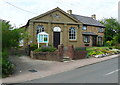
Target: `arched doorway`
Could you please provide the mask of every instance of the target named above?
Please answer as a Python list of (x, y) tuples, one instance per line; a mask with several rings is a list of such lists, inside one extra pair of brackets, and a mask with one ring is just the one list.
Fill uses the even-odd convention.
[(54, 27), (53, 30), (53, 46), (57, 48), (58, 48), (58, 45), (60, 45), (60, 36), (61, 28), (59, 27)]

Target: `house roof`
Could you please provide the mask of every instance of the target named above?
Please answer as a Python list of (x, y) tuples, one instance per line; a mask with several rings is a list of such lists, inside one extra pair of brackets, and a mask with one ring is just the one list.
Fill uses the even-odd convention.
[(96, 36), (98, 35), (92, 32), (84, 32), (81, 34), (86, 35), (96, 35)]
[(70, 18), (78, 23), (83, 23), (81, 24), (87, 25), (96, 26), (105, 28), (106, 27), (99, 22), (91, 17), (88, 17), (74, 14), (69, 14), (64, 11), (58, 7), (56, 8), (55, 8), (47, 12), (32, 18), (28, 20), (27, 24), (24, 26), (28, 26), (30, 20), (34, 20), (44, 16), (51, 13), (55, 11), (59, 11), (66, 15), (66, 16)]
[(103, 25), (99, 22), (91, 17), (81, 16), (82, 15), (71, 14), (71, 16), (75, 18), (81, 22), (85, 25), (91, 25), (95, 26), (106, 27)]
[(73, 17), (69, 14), (64, 11), (58, 7), (56, 8), (55, 8), (45, 13), (39, 15), (35, 17), (34, 17), (31, 19), (30, 20), (39, 18), (51, 13), (57, 11), (59, 11), (64, 14), (68, 17), (72, 19), (77, 22), (81, 22), (80, 21)]

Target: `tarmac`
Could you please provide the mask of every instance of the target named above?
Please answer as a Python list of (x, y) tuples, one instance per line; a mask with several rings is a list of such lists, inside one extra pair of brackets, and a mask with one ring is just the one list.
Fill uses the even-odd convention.
[(113, 55), (100, 58), (93, 58), (95, 57), (89, 58), (76, 60), (72, 60), (68, 62), (62, 62), (54, 61), (38, 60), (31, 59), (27, 56), (23, 56), (19, 57), (15, 56), (10, 57), (10, 61), (15, 65), (15, 69), (13, 75), (9, 76), (10, 77), (0, 79), (0, 82), (5, 83), (19, 83), (35, 79), (44, 77), (52, 75), (63, 72), (71, 70), (85, 66), (93, 64), (104, 61), (110, 59), (115, 58), (119, 56), (120, 56), (120, 54), (115, 54), (117, 55)]

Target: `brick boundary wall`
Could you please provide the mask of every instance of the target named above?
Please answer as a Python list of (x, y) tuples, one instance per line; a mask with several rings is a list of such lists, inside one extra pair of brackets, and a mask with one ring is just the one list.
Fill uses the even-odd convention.
[(45, 60), (56, 61), (60, 61), (64, 58), (62, 57), (69, 57), (71, 59), (82, 59), (86, 57), (87, 53), (87, 51), (76, 51), (73, 46), (73, 45), (68, 46), (66, 51), (65, 49), (64, 51), (64, 46), (63, 45), (59, 45), (58, 48), (59, 49), (54, 52), (37, 52), (31, 51), (30, 56), (30, 58), (35, 59)]

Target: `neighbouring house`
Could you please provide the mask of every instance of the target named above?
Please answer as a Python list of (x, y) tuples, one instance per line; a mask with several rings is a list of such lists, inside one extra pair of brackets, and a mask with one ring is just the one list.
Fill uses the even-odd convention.
[(37, 34), (41, 32), (47, 32), (45, 33), (49, 34), (49, 45), (54, 45), (52, 46), (58, 47), (59, 44), (64, 44), (64, 46), (73, 45), (75, 46), (73, 47), (84, 47), (89, 46), (89, 47), (93, 46), (102, 45), (103, 43), (104, 30), (105, 26), (101, 24), (101, 23), (96, 20), (96, 15), (92, 15), (92, 17), (88, 17), (74, 14), (72, 14), (72, 10), (68, 10), (67, 12), (64, 11), (58, 7), (56, 8), (51, 10), (47, 12), (33, 18), (28, 20), (27, 24), (23, 27), (25, 27), (27, 32), (28, 32), (29, 38), (28, 40), (24, 40), (24, 47), (26, 47), (27, 43), (30, 44), (37, 44)]

